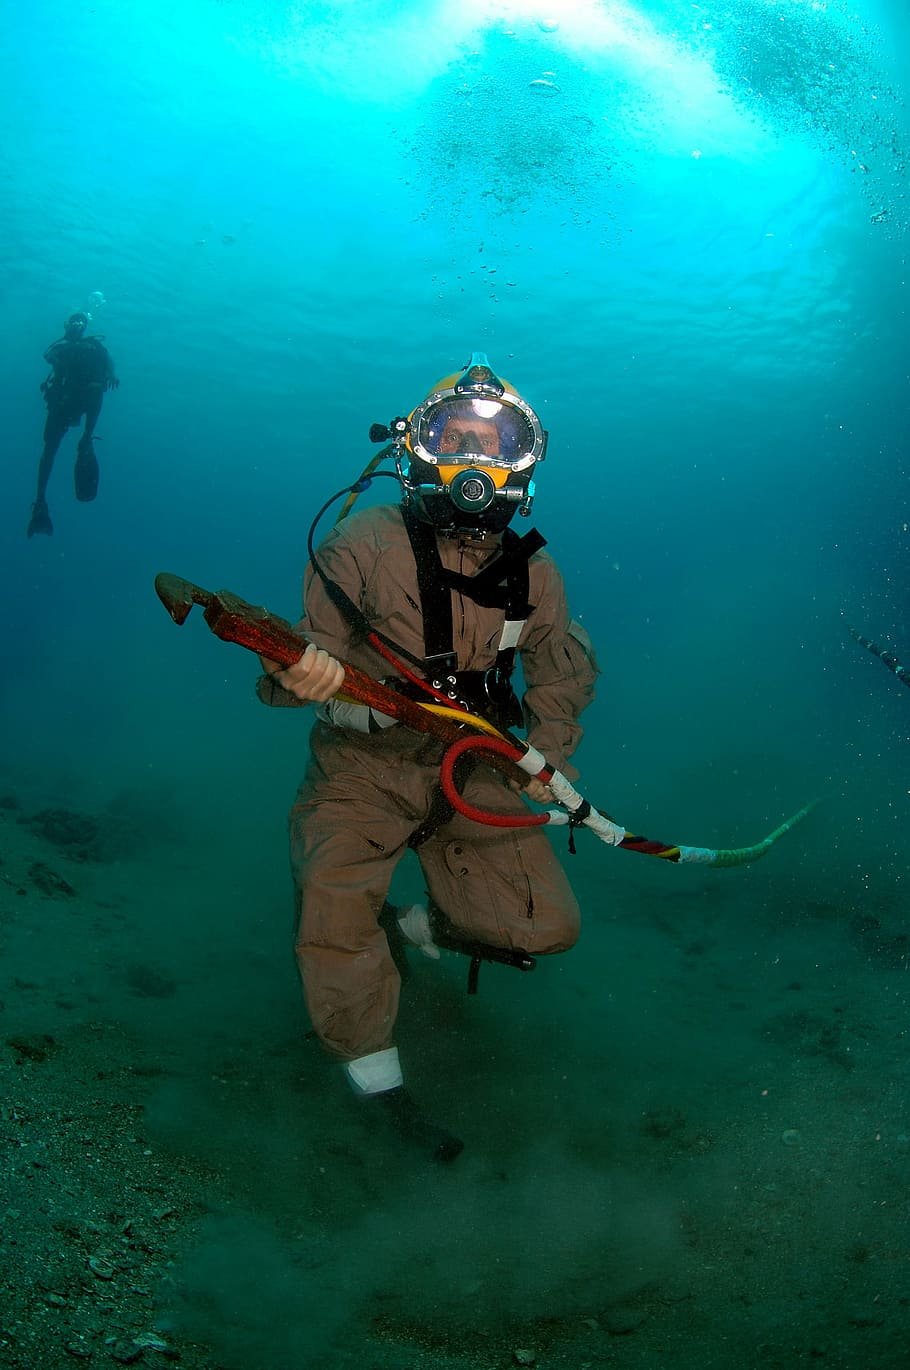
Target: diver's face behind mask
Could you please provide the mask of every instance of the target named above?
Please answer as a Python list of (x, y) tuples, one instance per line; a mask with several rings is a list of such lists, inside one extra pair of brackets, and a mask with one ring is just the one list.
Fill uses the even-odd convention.
[(85, 332), (88, 325), (88, 317), (83, 313), (78, 313), (71, 316), (65, 321), (64, 328), (64, 339), (71, 341), (75, 341), (81, 339)]
[(483, 356), (476, 353), (471, 367), (460, 377), (445, 378), (412, 414), (406, 445), (411, 454), (404, 487), (421, 515), (443, 532), (467, 531), (482, 534), (503, 531), (518, 510), (529, 514), (534, 493), (532, 469), (545, 453), (546, 437), (533, 410), (490, 371)]
[(439, 438), (438, 453), (444, 455), (482, 454), (493, 457), (499, 457), (501, 445), (499, 430), (495, 421), (471, 415), (463, 416), (453, 414), (447, 418)]

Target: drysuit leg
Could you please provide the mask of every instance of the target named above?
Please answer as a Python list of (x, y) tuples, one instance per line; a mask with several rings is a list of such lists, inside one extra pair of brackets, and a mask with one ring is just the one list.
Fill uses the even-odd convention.
[(325, 1049), (337, 1059), (348, 1062), (386, 1051), (392, 1047), (399, 1000), (400, 978), (379, 920), (395, 867), (405, 851), (413, 821), (393, 811), (386, 796), (371, 796), (363, 783), (358, 793), (333, 798), (303, 794), (291, 812), (291, 854), (300, 910), (295, 948), (310, 1020)]
[[(561, 952), (573, 946), (579, 936), (580, 912), (568, 879), (548, 837), (540, 827), (510, 829), (486, 827), (456, 814), (417, 849), (431, 899), (446, 916), (454, 933), (491, 946), (521, 949), (535, 955)], [(501, 812), (528, 812), (518, 798), (495, 776), (479, 767), (463, 787), (466, 798), (478, 807)]]
[(348, 1080), (365, 1105), (402, 1140), (438, 1162), (453, 1161), (462, 1150), (462, 1141), (428, 1119), (405, 1088), (397, 1051), (393, 1041), (399, 1002), (400, 976), (379, 920), (396, 864), (405, 851), (416, 819), (398, 810), (388, 791), (371, 790), (363, 773), (352, 780), (349, 792), (329, 797), (306, 784), (291, 816), (292, 860), (300, 907), (296, 952), (311, 1022), (325, 1049), (344, 1064)]

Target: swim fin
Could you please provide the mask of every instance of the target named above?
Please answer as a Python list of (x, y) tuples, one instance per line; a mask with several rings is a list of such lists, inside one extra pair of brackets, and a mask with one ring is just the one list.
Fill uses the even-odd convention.
[(33, 503), (31, 516), (27, 531), (27, 537), (30, 538), (37, 534), (49, 536), (53, 534), (53, 527), (46, 501), (42, 496)]
[(99, 479), (99, 469), (92, 438), (83, 435), (78, 444), (77, 455), (74, 471), (74, 479), (76, 499), (81, 502), (89, 502), (94, 500), (97, 494)]

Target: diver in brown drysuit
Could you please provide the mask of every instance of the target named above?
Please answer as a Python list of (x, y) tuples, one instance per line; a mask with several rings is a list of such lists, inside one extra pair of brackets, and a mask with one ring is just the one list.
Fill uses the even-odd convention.
[[(300, 912), (296, 950), (309, 1013), (320, 1042), (343, 1066), (353, 1089), (441, 1160), (457, 1155), (462, 1143), (426, 1121), (405, 1089), (394, 1035), (401, 982), (393, 952), (402, 939), (438, 956), (432, 934), (539, 954), (566, 951), (579, 936), (579, 911), (564, 871), (540, 828), (504, 829), (475, 824), (439, 802), (441, 743), (392, 724), (395, 720), (335, 698), (344, 677), (338, 657), (407, 691), (408, 685), (364, 638), (365, 621), (394, 643), (398, 657), (419, 663), (424, 676), (503, 727), (526, 727), (528, 741), (571, 778), (577, 774), (565, 761), (580, 741), (579, 715), (592, 698), (597, 668), (584, 630), (570, 620), (561, 576), (535, 532), (520, 540), (508, 526), (516, 510), (528, 513), (533, 497), (533, 470), (545, 453), (546, 437), (533, 410), (476, 353), (464, 374), (443, 378), (399, 428), (398, 468), (403, 503), (377, 506), (340, 522), (318, 550), (306, 574), (301, 631), (314, 642), (295, 665), (283, 671), (266, 659), (257, 691), (264, 702), (285, 707), (316, 702), (310, 762), (291, 815), (291, 848)], [(385, 902), (395, 867), (409, 846), (416, 851), (426, 880), (428, 904), (397, 910)], [(500, 776), (480, 765), (462, 786), (466, 799), (484, 809), (521, 813), (524, 805)], [(516, 651), (521, 660), (526, 691), (520, 703), (509, 682)], [(539, 780), (531, 779), (525, 792), (538, 803), (552, 799)], [(496, 558), (498, 567), (483, 580), (483, 570)]]

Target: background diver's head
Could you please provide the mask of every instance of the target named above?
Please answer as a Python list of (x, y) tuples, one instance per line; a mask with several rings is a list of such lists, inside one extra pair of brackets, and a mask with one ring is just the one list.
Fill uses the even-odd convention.
[(80, 339), (84, 334), (88, 326), (89, 320), (87, 315), (83, 312), (76, 312), (67, 319), (64, 324), (64, 337), (66, 340), (73, 341)]
[(484, 354), (474, 352), (470, 365), (462, 372), (441, 379), (409, 416), (404, 445), (406, 459), (401, 462), (406, 502), (441, 532), (500, 533), (519, 510), (528, 515), (534, 498), (533, 468), (545, 455), (547, 437), (536, 414), (509, 383), (495, 376)]

